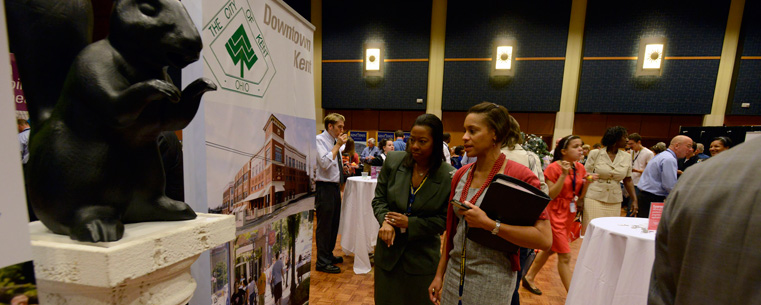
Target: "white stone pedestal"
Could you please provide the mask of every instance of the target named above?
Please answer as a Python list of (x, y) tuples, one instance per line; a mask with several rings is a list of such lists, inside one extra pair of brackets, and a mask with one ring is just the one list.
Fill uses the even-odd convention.
[(202, 252), (235, 238), (235, 221), (233, 215), (199, 214), (196, 219), (187, 221), (165, 222), (149, 222), (125, 225), (125, 235), (119, 242), (93, 243), (73, 241), (68, 236), (53, 234), (38, 221), (29, 224), (38, 294), (41, 304), (117, 304), (121, 305), (154, 304), (186, 304), (193, 294), (197, 284), (190, 274), (190, 267)]

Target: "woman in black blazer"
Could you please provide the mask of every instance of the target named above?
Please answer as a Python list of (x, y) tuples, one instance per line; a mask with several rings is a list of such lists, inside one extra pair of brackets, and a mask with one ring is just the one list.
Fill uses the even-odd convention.
[(440, 257), (440, 235), (445, 229), (449, 193), (451, 188), (451, 176), (454, 171), (452, 166), (442, 162), (443, 153), (442, 146), (443, 125), (435, 115), (425, 114), (417, 118), (411, 130), (411, 135), (406, 152), (390, 152), (386, 158), (379, 176), (374, 198), (372, 204), (375, 216), (381, 225), (375, 251), (375, 304), (432, 304), (428, 296), (428, 284), (433, 280)]

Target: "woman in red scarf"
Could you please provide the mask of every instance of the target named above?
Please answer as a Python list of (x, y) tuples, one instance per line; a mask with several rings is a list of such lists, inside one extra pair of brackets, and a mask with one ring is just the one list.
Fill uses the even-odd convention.
[(520, 268), (517, 253), (505, 253), (482, 245), (465, 238), (468, 228), (485, 230), (517, 245), (528, 248), (549, 249), (552, 240), (550, 224), (545, 211), (533, 226), (513, 226), (500, 223), (488, 217), (484, 211), (479, 208), (481, 200), (495, 174), (502, 173), (519, 179), (539, 188), (539, 180), (533, 172), (521, 164), (507, 160), (500, 150), (504, 146), (517, 142), (519, 135), (510, 123), (508, 110), (496, 104), (485, 102), (472, 107), (469, 111), (464, 123), (465, 134), (463, 136), (465, 151), (468, 156), (477, 157), (477, 163), (461, 167), (452, 180), (451, 197), (460, 201), (471, 209), (465, 210), (450, 204), (447, 217), (447, 236), (446, 251), (440, 260), (436, 275), (429, 288), (429, 298), (435, 303), (441, 300), (441, 304), (458, 304), (458, 298), (461, 304), (510, 304), (517, 277), (517, 272)]

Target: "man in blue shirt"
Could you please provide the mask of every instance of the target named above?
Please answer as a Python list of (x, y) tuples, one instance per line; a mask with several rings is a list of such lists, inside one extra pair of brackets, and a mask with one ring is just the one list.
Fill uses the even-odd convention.
[(340, 218), (341, 206), (341, 201), (339, 184), (340, 178), (341, 155), (340, 148), (348, 141), (348, 136), (344, 132), (345, 117), (336, 113), (331, 113), (325, 117), (324, 122), (325, 131), (321, 134), (316, 136), (317, 159), (315, 204), (317, 223), (315, 231), (315, 241), (317, 248), (317, 255), (316, 270), (321, 272), (334, 273), (340, 273), (340, 269), (332, 264), (344, 262), (341, 257), (335, 257), (333, 253), (336, 243)]
[(463, 152), (463, 154), (461, 157), (461, 166), (464, 166), (471, 163), (475, 163), (477, 161), (477, 157), (468, 157), (466, 152)]
[(655, 156), (647, 165), (639, 181), (638, 186), (639, 192), (637, 196), (639, 203), (639, 210), (638, 217), (645, 218), (649, 217), (650, 206), (652, 202), (663, 202), (674, 187), (677, 181), (678, 159), (683, 158), (693, 152), (693, 142), (691, 138), (682, 135), (678, 135), (672, 139), (669, 148), (665, 151)]
[(28, 162), (29, 156), (29, 146), (28, 148), (30, 133), (30, 126), (27, 120), (21, 119), (17, 119), (17, 123), (18, 131), (19, 132), (18, 137), (20, 144), (20, 149), (22, 156), (22, 163), (25, 164)]
[(404, 133), (402, 130), (399, 130), (395, 131), (395, 136), (396, 140), (393, 142), (394, 146), (394, 151), (406, 151), (406, 144), (404, 140)]
[(711, 157), (703, 153), (704, 151), (704, 145), (701, 143), (697, 143), (696, 155), (697, 155), (699, 160), (702, 161), (703, 161)]

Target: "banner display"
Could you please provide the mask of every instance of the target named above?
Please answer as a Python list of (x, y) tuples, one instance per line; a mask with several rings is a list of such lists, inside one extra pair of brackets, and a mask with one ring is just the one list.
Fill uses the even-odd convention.
[(1, 107), (0, 112), (0, 142), (5, 144), (0, 146), (0, 157), (5, 161), (0, 163), (0, 170), (3, 174), (0, 180), (0, 192), (3, 196), (3, 201), (0, 205), (0, 233), (0, 243), (3, 248), (3, 252), (0, 256), (0, 303), (25, 304), (38, 304), (32, 261), (32, 254), (28, 226), (29, 221), (27, 209), (18, 132), (15, 127), (17, 118), (26, 118), (26, 106), (22, 93), (20, 97), (15, 89), (21, 90), (16, 69), (11, 67), (11, 63), (15, 61), (8, 52), (8, 41), (4, 6), (0, 6), (0, 57), (7, 59), (0, 61), (0, 83), (7, 84), (13, 84), (13, 86), (0, 86)]
[(377, 141), (379, 142), (381, 140), (385, 139), (394, 140), (394, 132), (392, 132), (378, 131), (378, 137)]
[(309, 273), (311, 269), (312, 221), (311, 212), (314, 208), (314, 192), (313, 171), (316, 158), (313, 58), (313, 26), (280, 0), (188, 0), (183, 2), (198, 25), (204, 45), (201, 61), (183, 70), (184, 84), (203, 76), (217, 84), (219, 90), (205, 94), (201, 110), (183, 135), (185, 156), (186, 198), (197, 201), (194, 207), (197, 211), (234, 215), (236, 222), (236, 239), (200, 258), (196, 275), (205, 271), (205, 279), (195, 276), (200, 285), (191, 304), (305, 304), (309, 297)]
[(349, 137), (354, 141), (355, 145), (355, 150), (357, 154), (360, 154), (365, 148), (367, 144), (366, 144), (368, 137), (368, 132), (366, 131), (350, 131), (349, 133)]
[[(384, 131), (378, 131), (378, 137), (377, 141), (379, 141), (383, 139), (386, 139), (395, 140), (394, 133), (393, 131), (388, 131), (390, 132)], [(404, 132), (404, 139), (405, 143), (409, 140), (410, 134), (409, 132)]]
[(16, 111), (16, 117), (19, 118), (27, 119), (29, 118), (26, 100), (24, 95), (23, 88), (20, 78), (18, 69), (15, 57), (12, 52), (10, 55), (12, 74), (11, 82), (13, 90), (13, 100), (15, 105)]
[(351, 131), (350, 130), (349, 135), (355, 142), (366, 142), (367, 140), (367, 131)]

